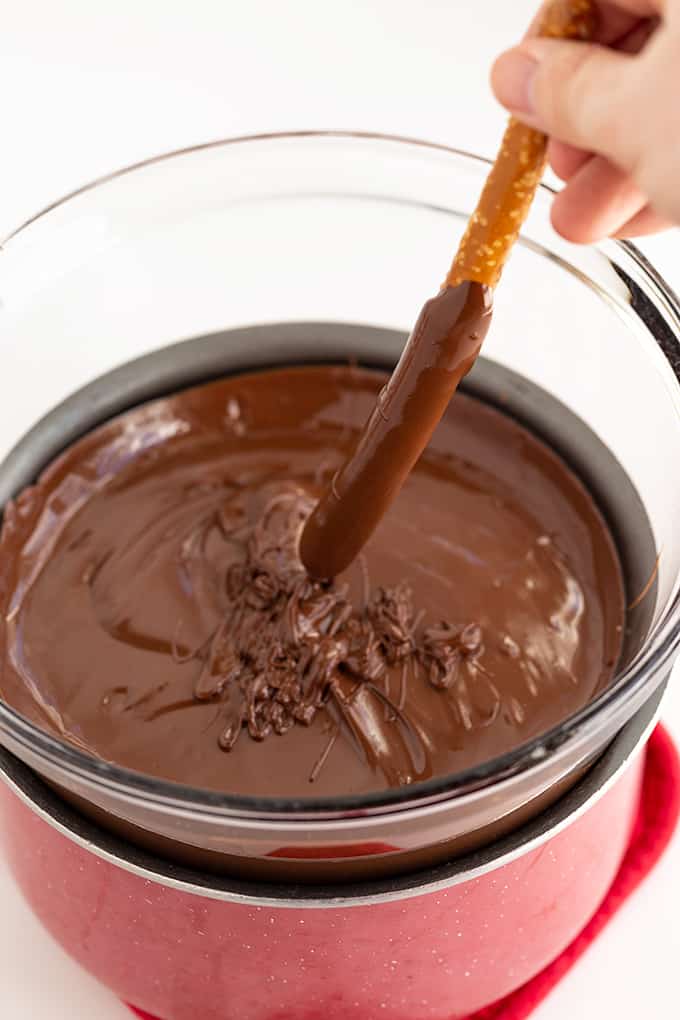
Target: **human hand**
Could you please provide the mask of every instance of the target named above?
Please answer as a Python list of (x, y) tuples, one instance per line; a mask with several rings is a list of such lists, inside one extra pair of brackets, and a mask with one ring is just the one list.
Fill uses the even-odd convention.
[(554, 171), (566, 184), (553, 202), (552, 219), (555, 229), (570, 241), (588, 243), (607, 236), (630, 237), (653, 233), (680, 222), (680, 0), (603, 0), (597, 3), (600, 18), (595, 43), (540, 39), (527, 35), (520, 45), (498, 57), (492, 71), (492, 86), (497, 98), (516, 118), (549, 134), (549, 160)]

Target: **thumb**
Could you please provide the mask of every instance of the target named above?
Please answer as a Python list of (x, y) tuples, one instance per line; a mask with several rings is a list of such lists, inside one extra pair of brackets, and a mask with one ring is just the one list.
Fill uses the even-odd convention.
[(625, 171), (632, 170), (638, 159), (638, 133), (631, 129), (631, 112), (639, 104), (635, 101), (637, 58), (599, 45), (578, 42), (531, 38), (499, 57), (492, 71), (492, 86), (497, 98), (519, 119), (562, 141), (589, 152), (597, 152), (607, 157)]

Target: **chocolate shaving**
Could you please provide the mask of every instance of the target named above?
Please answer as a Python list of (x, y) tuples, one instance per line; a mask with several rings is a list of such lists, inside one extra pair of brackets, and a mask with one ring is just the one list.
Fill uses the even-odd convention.
[(476, 624), (469, 624), (464, 627), (457, 627), (443, 621), (439, 625), (428, 628), (424, 631), (422, 643), (417, 651), (419, 661), (426, 671), (430, 683), (435, 687), (441, 689), (450, 689), (458, 678), (461, 665), (477, 659), (484, 652), (481, 628)]
[[(181, 659), (201, 661), (194, 685), (194, 697), (199, 701), (213, 700), (222, 705), (224, 724), (219, 740), (220, 748), (231, 750), (244, 729), (256, 742), (288, 732), (295, 724), (310, 726), (319, 712), (333, 707), (338, 726), (343, 720), (357, 736), (361, 728), (360, 720), (370, 711), (372, 725), (398, 729), (406, 757), (413, 761), (422, 757), (419, 738), (404, 715), (407, 678), (421, 676), (437, 688), (448, 689), (456, 679), (461, 663), (476, 659), (484, 650), (479, 626), (455, 627), (445, 621), (416, 637), (422, 614), (415, 615), (410, 587), (405, 583), (371, 592), (364, 567), (364, 605), (355, 608), (348, 598), (347, 585), (312, 580), (302, 567), (296, 550), (300, 532), (312, 505), (307, 495), (294, 485), (272, 493), (269, 485), (258, 502), (256, 524), (247, 527), (239, 515), (230, 533), (227, 514), (220, 515), (220, 528), (225, 540), (238, 542), (244, 550), (244, 562), (230, 566), (222, 583), (228, 608), (221, 623), (202, 646)], [(401, 682), (394, 701), (386, 684), (390, 668), (401, 664)], [(331, 742), (309, 778), (314, 782), (332, 749)], [(194, 547), (206, 548), (199, 537)], [(378, 708), (383, 722), (376, 722)]]

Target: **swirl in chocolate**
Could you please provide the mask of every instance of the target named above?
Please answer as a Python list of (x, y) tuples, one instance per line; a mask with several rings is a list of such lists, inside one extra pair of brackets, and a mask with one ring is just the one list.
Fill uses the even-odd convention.
[(299, 534), (320, 493), (347, 456), (385, 381), (381, 373), (329, 366), (272, 371), (229, 378), (138, 408), (98, 429), (71, 447), (6, 511), (0, 543), (0, 691), (7, 701), (37, 722), (94, 754), (137, 770), (197, 786), (256, 795), (302, 796), (358, 793), (419, 781), (494, 757), (554, 724), (587, 702), (611, 677), (620, 648), (623, 592), (618, 561), (608, 531), (585, 489), (556, 456), (513, 421), (470, 397), (459, 395), (360, 558), (330, 584), (308, 578), (298, 556)]

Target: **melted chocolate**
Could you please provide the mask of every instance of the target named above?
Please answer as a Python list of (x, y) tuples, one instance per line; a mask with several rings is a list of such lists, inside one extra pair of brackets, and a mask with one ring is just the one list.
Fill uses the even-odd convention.
[(558, 457), (513, 421), (471, 397), (458, 396), (359, 558), (330, 585), (308, 579), (296, 553), (300, 532), (315, 502), (348, 457), (385, 381), (383, 374), (348, 368), (316, 367), (237, 376), (154, 402), (113, 420), (76, 443), (6, 510), (0, 545), (0, 609), (4, 618), (0, 649), (0, 692), (7, 701), (35, 721), (98, 756), (150, 774), (232, 793), (289, 797), (361, 793), (450, 773), (508, 750), (573, 713), (609, 681), (619, 655), (624, 608), (620, 567), (608, 532), (588, 493)]

